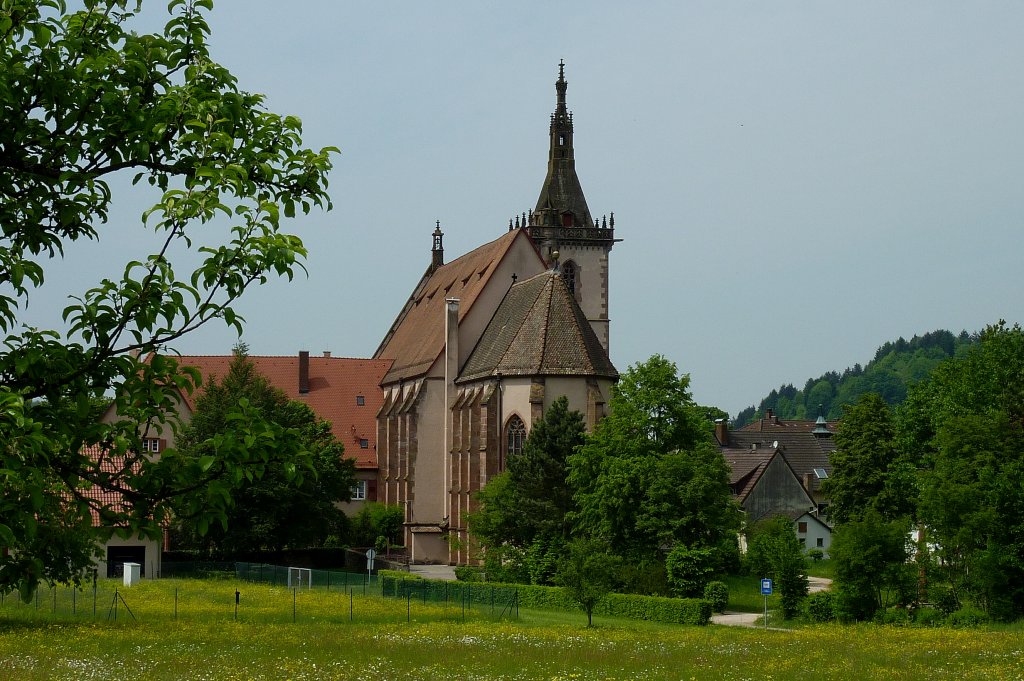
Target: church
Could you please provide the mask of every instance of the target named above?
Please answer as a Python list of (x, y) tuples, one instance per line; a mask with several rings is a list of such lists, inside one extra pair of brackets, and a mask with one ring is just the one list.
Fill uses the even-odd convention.
[(605, 415), (611, 387), (619, 376), (609, 357), (609, 256), (615, 242), (613, 214), (597, 219), (592, 216), (575, 169), (573, 117), (566, 104), (567, 83), (562, 62), (556, 84), (556, 107), (550, 119), (548, 168), (535, 209), (499, 228), (498, 238), (446, 263), (440, 223), (433, 232), (430, 263), (372, 357), (391, 364), (380, 382), (384, 400), (377, 414), (377, 500), (405, 508), (405, 542), (412, 562), (462, 564), (472, 561), (466, 515), (476, 509), (474, 495), (521, 450), (529, 431), (555, 399), (566, 395), (571, 409), (581, 412), (589, 430)]

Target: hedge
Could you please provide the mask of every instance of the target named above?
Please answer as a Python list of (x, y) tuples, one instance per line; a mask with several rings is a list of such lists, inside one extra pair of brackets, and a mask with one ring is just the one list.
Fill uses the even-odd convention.
[[(411, 593), (414, 597), (432, 601), (451, 600), (483, 605), (490, 603), (505, 604), (517, 597), (519, 606), (523, 608), (574, 611), (580, 609), (563, 588), (533, 585), (460, 582), (429, 580), (408, 573), (382, 570), (379, 575), (383, 595), (397, 597)], [(631, 619), (705, 626), (710, 621), (713, 605), (705, 599), (684, 599), (624, 594), (611, 594), (596, 606), (594, 614)]]

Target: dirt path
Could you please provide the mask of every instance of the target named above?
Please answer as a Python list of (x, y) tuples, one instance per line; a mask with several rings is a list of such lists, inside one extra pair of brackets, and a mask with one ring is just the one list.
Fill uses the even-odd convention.
[[(758, 619), (762, 617), (763, 613), (730, 612), (719, 614), (712, 614), (711, 623), (729, 626), (756, 627)], [(809, 593), (824, 591), (830, 588), (832, 580), (828, 578), (818, 577), (808, 577)]]

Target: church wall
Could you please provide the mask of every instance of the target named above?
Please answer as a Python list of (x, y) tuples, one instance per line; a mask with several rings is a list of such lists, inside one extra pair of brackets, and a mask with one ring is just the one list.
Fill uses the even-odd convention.
[(609, 326), (608, 303), (609, 288), (608, 271), (609, 253), (604, 245), (580, 245), (562, 242), (559, 246), (560, 261), (564, 263), (571, 261), (576, 265), (576, 299), (606, 351), (609, 351)]
[(422, 529), (427, 525), (440, 525), (445, 515), (445, 470), (446, 462), (445, 447), (446, 407), (443, 381), (429, 376), (424, 382), (418, 408), (416, 443), (415, 475), (410, 490), (411, 501), (408, 520), (411, 525), (412, 542), (411, 547), (413, 560), (431, 562), (446, 559), (446, 548), (438, 531), (426, 532)]
[(517, 238), (496, 268), (484, 290), (479, 293), (471, 308), (461, 320), (459, 326), (459, 367), (463, 366), (476, 345), (512, 283), (513, 273), (521, 280), (534, 276), (545, 269), (533, 246), (527, 238)]

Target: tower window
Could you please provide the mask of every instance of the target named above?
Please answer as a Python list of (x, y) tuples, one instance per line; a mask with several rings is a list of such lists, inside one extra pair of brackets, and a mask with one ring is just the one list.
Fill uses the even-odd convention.
[(519, 416), (515, 415), (508, 421), (507, 432), (507, 448), (506, 453), (508, 458), (518, 455), (522, 453), (526, 435), (526, 428), (524, 423)]
[(577, 271), (576, 266), (572, 261), (568, 261), (561, 266), (562, 276), (570, 292), (575, 295), (577, 282)]
[(560, 135), (559, 138), (559, 144), (560, 146), (564, 146), (565, 142), (565, 140), (564, 136)]

